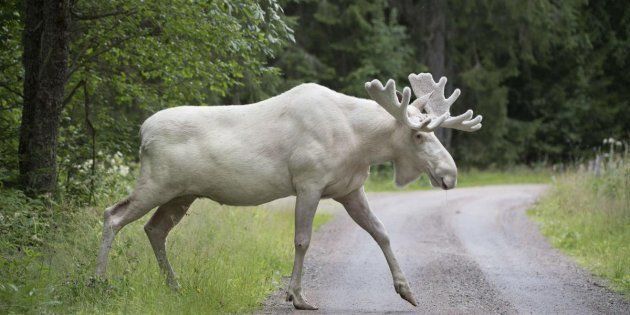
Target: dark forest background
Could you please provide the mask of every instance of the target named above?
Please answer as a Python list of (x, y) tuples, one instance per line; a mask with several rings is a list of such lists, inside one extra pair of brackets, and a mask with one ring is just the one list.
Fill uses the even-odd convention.
[(394, 78), (403, 86), (409, 73), (427, 72), (450, 78), (447, 89), (460, 88), (463, 93), (452, 109), (457, 114), (467, 107), (484, 116), (484, 129), (474, 134), (439, 130), (438, 135), (460, 166), (481, 168), (574, 162), (592, 157), (594, 151), (606, 138), (627, 139), (629, 134), (630, 66), (630, 6), (627, 1), (552, 1), (430, 0), (252, 1), (175, 1), (10, 0), (0, 3), (0, 181), (7, 187), (18, 187), (32, 194), (60, 191), (70, 193), (86, 188), (86, 181), (77, 180), (100, 162), (133, 161), (137, 158), (139, 125), (151, 114), (164, 108), (186, 104), (243, 104), (265, 99), (303, 82), (317, 82), (350, 95), (367, 97), (362, 83), (372, 79)]

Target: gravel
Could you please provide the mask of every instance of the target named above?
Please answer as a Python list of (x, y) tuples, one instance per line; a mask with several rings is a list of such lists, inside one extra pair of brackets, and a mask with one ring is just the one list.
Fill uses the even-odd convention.
[[(427, 191), (368, 194), (372, 209), (388, 229), (393, 249), (416, 297), (419, 307), (414, 307), (399, 297), (394, 290), (390, 273), (382, 253), (374, 241), (347, 216), (342, 208), (329, 201), (323, 203), (322, 208), (335, 214), (335, 218), (315, 233), (306, 258), (303, 291), (307, 299), (320, 307), (318, 313), (345, 314), (370, 312), (377, 313), (413, 313), (468, 314), (472, 313), (597, 314), (601, 313), (630, 314), (630, 302), (622, 296), (607, 289), (605, 281), (594, 277), (549, 245), (539, 232), (535, 224), (529, 221), (525, 212), (545, 189), (545, 185), (507, 185), (457, 189), (448, 192), (435, 190)], [(262, 313), (296, 313), (290, 303), (284, 301), (284, 290), (280, 290), (268, 298)]]

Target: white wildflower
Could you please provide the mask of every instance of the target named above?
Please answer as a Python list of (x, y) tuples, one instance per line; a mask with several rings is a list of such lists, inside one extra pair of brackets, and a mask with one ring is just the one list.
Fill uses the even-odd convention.
[(127, 176), (129, 173), (129, 167), (124, 165), (120, 165), (118, 169), (119, 174), (123, 176)]

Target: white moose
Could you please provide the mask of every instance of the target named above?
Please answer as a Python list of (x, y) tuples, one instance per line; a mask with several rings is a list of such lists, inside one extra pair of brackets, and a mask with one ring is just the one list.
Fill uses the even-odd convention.
[(347, 96), (316, 84), (302, 84), (282, 94), (258, 103), (241, 106), (184, 106), (165, 109), (148, 118), (141, 127), (140, 176), (134, 191), (124, 200), (105, 210), (102, 242), (97, 263), (97, 276), (105, 277), (109, 252), (116, 233), (127, 224), (142, 217), (154, 207), (159, 208), (144, 227), (160, 267), (171, 287), (178, 288), (178, 282), (166, 256), (165, 243), (168, 232), (181, 220), (196, 197), (205, 197), (227, 205), (258, 205), (290, 195), (296, 196), (295, 215), (295, 260), (286, 298), (298, 309), (318, 309), (304, 298), (301, 288), (303, 260), (310, 243), (313, 220), (320, 198), (332, 198), (342, 204), (354, 221), (371, 235), (383, 251), (392, 274), (395, 290), (404, 299), (415, 306), (416, 302), (391, 248), (388, 234), (380, 221), (370, 210), (363, 187), (370, 165), (392, 161), (395, 169), (395, 183), (400, 186), (408, 184), (426, 171), (433, 186), (451, 190), (456, 184), (457, 168), (451, 156), (438, 140), (432, 131), (439, 127), (471, 131), (481, 128), (481, 116), (474, 117), (471, 109), (459, 116), (450, 117), (449, 108), (460, 94), (458, 88), (447, 100), (444, 96), (445, 77), (435, 83), (430, 73), (409, 74), (409, 80), (417, 99), (409, 105), (412, 91), (406, 86), (402, 93), (396, 91), (394, 80), (389, 80), (384, 87), (378, 79), (364, 84), (372, 100)]

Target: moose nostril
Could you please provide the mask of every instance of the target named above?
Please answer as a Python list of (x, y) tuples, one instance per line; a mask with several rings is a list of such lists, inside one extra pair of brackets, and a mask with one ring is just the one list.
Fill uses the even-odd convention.
[(439, 178), (441, 179), (441, 187), (446, 190), (454, 188), (456, 184), (456, 178), (451, 176), (447, 176), (449, 175)]

